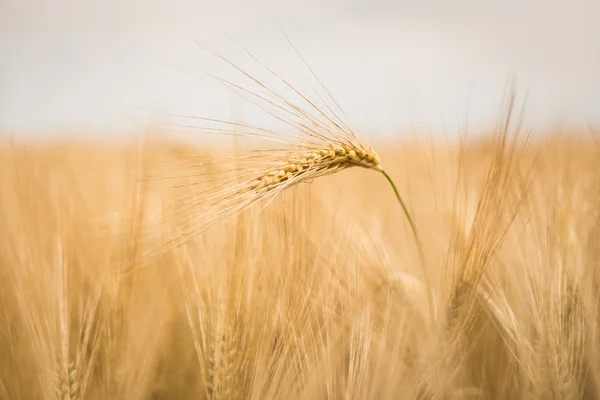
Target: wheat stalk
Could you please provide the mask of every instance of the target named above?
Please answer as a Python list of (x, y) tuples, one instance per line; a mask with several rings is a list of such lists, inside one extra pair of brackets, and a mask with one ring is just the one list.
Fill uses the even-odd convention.
[(352, 147), (345, 145), (336, 145), (330, 142), (328, 148), (309, 151), (296, 157), (289, 158), (286, 164), (280, 168), (276, 168), (271, 170), (259, 177), (252, 183), (255, 190), (264, 190), (283, 189), (296, 183), (309, 180), (318, 177), (328, 175), (352, 166), (356, 166), (383, 171), (379, 156), (371, 149), (367, 149), (360, 147)]
[(194, 193), (178, 197), (174, 205), (167, 206), (167, 220), (171, 223), (173, 239), (167, 241), (167, 249), (174, 249), (203, 232), (217, 222), (260, 202), (266, 207), (282, 191), (300, 183), (304, 183), (356, 166), (381, 172), (391, 185), (409, 223), (418, 246), (423, 265), (423, 251), (415, 224), (392, 179), (385, 171), (375, 150), (358, 139), (356, 132), (343, 118), (344, 113), (308, 64), (288, 39), (290, 44), (325, 93), (321, 94), (313, 88), (316, 98), (302, 92), (261, 62), (240, 44), (240, 46), (252, 59), (291, 92), (291, 96), (284, 96), (255, 75), (251, 75), (236, 64), (204, 46), (203, 47), (237, 71), (247, 81), (242, 85), (208, 73), (216, 82), (293, 130), (277, 130), (235, 122), (164, 112), (160, 114), (183, 119), (182, 123), (166, 123), (161, 126), (164, 132), (191, 132), (263, 139), (279, 146), (231, 154), (213, 154), (207, 157), (193, 154), (191, 160), (170, 168), (159, 166), (156, 180), (162, 183), (174, 180), (180, 181), (167, 187), (171, 189), (197, 187)]

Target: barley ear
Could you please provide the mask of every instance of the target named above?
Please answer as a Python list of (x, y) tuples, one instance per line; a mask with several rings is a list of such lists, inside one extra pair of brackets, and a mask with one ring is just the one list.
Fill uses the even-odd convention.
[(56, 374), (56, 396), (57, 400), (77, 400), (81, 398), (80, 393), (80, 382), (77, 365), (73, 362), (70, 362), (65, 370), (64, 368), (59, 368)]

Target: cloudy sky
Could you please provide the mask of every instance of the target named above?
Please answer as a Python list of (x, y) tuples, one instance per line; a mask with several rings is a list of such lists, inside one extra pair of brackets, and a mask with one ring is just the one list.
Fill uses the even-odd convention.
[(228, 38), (227, 33), (243, 43), (256, 57), (301, 87), (307, 83), (307, 71), (280, 31), (284, 31), (362, 133), (401, 135), (413, 126), (452, 130), (468, 121), (470, 126), (494, 122), (508, 77), (515, 75), (521, 94), (527, 94), (527, 120), (538, 126), (560, 123), (600, 123), (600, 2), (596, 0), (499, 1), (465, 0), (452, 1), (382, 0), (363, 1), (181, 0), (78, 1), (74, 0), (1, 0), (0, 11), (0, 132), (18, 134), (54, 134), (58, 132), (123, 132), (149, 122), (139, 113), (139, 107), (218, 118), (257, 119), (253, 109), (243, 105), (230, 93), (205, 82), (205, 69), (225, 77), (229, 72), (194, 41), (201, 41), (246, 69), (256, 66), (243, 50)]

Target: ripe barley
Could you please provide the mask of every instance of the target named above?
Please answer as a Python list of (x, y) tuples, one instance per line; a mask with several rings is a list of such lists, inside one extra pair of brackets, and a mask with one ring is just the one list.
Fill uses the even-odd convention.
[[(178, 197), (168, 210), (169, 220), (175, 221), (173, 234), (174, 238), (167, 243), (170, 248), (177, 247), (227, 217), (243, 210), (257, 203), (262, 203), (265, 207), (283, 191), (297, 184), (309, 182), (316, 178), (333, 174), (352, 167), (361, 167), (385, 173), (378, 155), (373, 149), (355, 140), (353, 142), (337, 140), (331, 140), (318, 148), (297, 145), (296, 149), (282, 150), (277, 149), (251, 152), (247, 155), (226, 157), (219, 160), (212, 159), (183, 166), (173, 177), (160, 175), (159, 182), (174, 179), (181, 180), (177, 184), (169, 186), (168, 191), (193, 186), (198, 188), (195, 192)], [(213, 168), (215, 164), (221, 165), (222, 169)]]
[(59, 368), (56, 374), (56, 400), (75, 400), (80, 399), (80, 380), (77, 367), (74, 362), (70, 362), (66, 370), (63, 368)]
[[(244, 83), (237, 83), (209, 74), (216, 82), (291, 129), (279, 130), (235, 122), (169, 113), (163, 114), (182, 119), (182, 123), (165, 123), (162, 128), (168, 132), (214, 134), (261, 139), (278, 144), (277, 148), (265, 146), (261, 149), (231, 153), (204, 155), (194, 154), (186, 161), (184, 156), (178, 154), (176, 165), (171, 161), (168, 168), (159, 165), (154, 180), (161, 183), (176, 181), (167, 186), (167, 191), (193, 187), (198, 188), (193, 193), (175, 197), (177, 201), (162, 208), (162, 213), (170, 223), (170, 238), (165, 245), (167, 249), (176, 248), (223, 219), (260, 202), (266, 206), (282, 191), (295, 185), (357, 166), (381, 172), (390, 183), (410, 225), (418, 245), (421, 248), (414, 223), (393, 182), (382, 166), (379, 155), (369, 146), (363, 144), (344, 117), (344, 113), (307, 63), (296, 51), (324, 93), (315, 90), (316, 98), (302, 92), (270, 69), (242, 47), (253, 61), (266, 70), (269, 77), (273, 78), (289, 91), (289, 95), (285, 96), (257, 76), (251, 75), (237, 65), (210, 50), (213, 54), (242, 76)], [(201, 121), (203, 125), (197, 125), (197, 121)], [(156, 250), (164, 251), (164, 247)]]
[(337, 146), (330, 143), (329, 148), (311, 151), (309, 151), (296, 157), (289, 158), (286, 163), (279, 168), (275, 168), (260, 176), (256, 180), (252, 182), (254, 190), (263, 190), (268, 191), (278, 188), (282, 189), (303, 181), (307, 181), (314, 178), (331, 174), (352, 166), (358, 166), (379, 171), (383, 171), (379, 156), (371, 149), (366, 149), (359, 147), (350, 147), (346, 145)]

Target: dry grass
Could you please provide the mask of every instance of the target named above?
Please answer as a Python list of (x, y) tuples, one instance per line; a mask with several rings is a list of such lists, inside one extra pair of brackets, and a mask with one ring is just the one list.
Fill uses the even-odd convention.
[(597, 398), (600, 393), (600, 369), (598, 324), (600, 237), (599, 148), (584, 131), (523, 147), (508, 134), (493, 141), (454, 148), (438, 143), (416, 143), (379, 147), (387, 171), (395, 178), (421, 233), (429, 285), (424, 283), (418, 250), (401, 210), (384, 178), (365, 169), (347, 171), (284, 190), (266, 209), (258, 203), (225, 218), (171, 252), (156, 254), (146, 251), (161, 246), (184, 217), (171, 213), (169, 205), (196, 192), (196, 186), (173, 184), (159, 191), (150, 178), (166, 167), (188, 165), (191, 149), (153, 145), (147, 147), (61, 144), (45, 147), (23, 144), (3, 147), (0, 151), (0, 399), (32, 399), (331, 398), (382, 399), (415, 398)]

